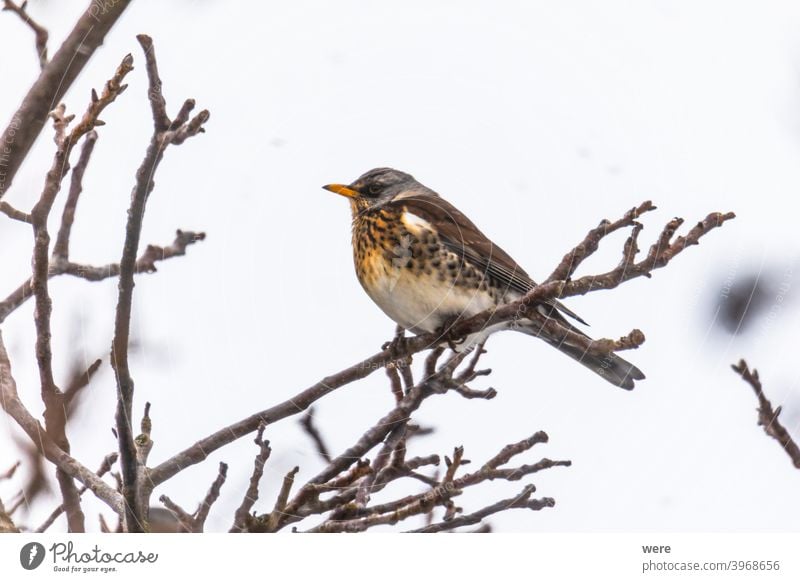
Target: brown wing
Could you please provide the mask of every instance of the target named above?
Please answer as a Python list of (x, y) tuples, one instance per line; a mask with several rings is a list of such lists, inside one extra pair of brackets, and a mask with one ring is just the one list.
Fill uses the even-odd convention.
[[(441, 241), (450, 251), (479, 268), (488, 276), (500, 285), (524, 294), (531, 290), (536, 284), (522, 268), (501, 248), (484, 235), (472, 221), (451, 204), (436, 195), (423, 193), (415, 193), (406, 197), (401, 197), (388, 204), (395, 207), (403, 207), (409, 212), (429, 222), (437, 231)], [(553, 300), (547, 303), (584, 324), (581, 318), (557, 301)]]

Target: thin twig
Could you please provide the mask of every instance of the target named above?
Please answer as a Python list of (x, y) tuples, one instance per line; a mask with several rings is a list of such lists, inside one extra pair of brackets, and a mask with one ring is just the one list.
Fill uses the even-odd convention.
[(10, 218), (17, 221), (28, 224), (32, 224), (32, 218), (30, 214), (26, 213), (15, 208), (10, 204), (4, 201), (0, 201), (0, 212), (4, 213)]
[(380, 472), (388, 465), (392, 455), (402, 442), (406, 433), (407, 422), (397, 425), (388, 435), (382, 447), (371, 466), (371, 472), (364, 478), (359, 486), (355, 499), (356, 508), (362, 508), (366, 506), (370, 499), (373, 486)]
[[(497, 479), (516, 481), (527, 475), (558, 466), (570, 466), (570, 461), (552, 461), (546, 458), (532, 465), (524, 465), (514, 468), (498, 468), (516, 456), (528, 450), (536, 444), (547, 441), (547, 435), (541, 431), (531, 437), (506, 446), (496, 455), (488, 460), (478, 471), (457, 477), (458, 468), (469, 462), (463, 456), (463, 448), (457, 447), (454, 451), (452, 460), (446, 457), (447, 471), (442, 480), (431, 480), (430, 489), (422, 493), (411, 495), (385, 503), (366, 507), (350, 501), (356, 497), (353, 488), (331, 499), (335, 508), (326, 521), (308, 531), (317, 532), (355, 532), (364, 531), (377, 525), (392, 525), (416, 515), (430, 515), (436, 506), (445, 506), (444, 522), (450, 523), (462, 509), (453, 504), (452, 498), (461, 495), (466, 488)], [(404, 471), (393, 472), (391, 467), (385, 470), (394, 474), (379, 477), (378, 481), (383, 484), (400, 475), (412, 476), (408, 470), (420, 463), (431, 461), (438, 463), (438, 457), (410, 460)], [(317, 504), (311, 511), (301, 510), (300, 515), (305, 516), (323, 512), (330, 508), (330, 502)], [(537, 500), (530, 503), (539, 506), (544, 500)], [(460, 527), (458, 522), (451, 527)]]
[(651, 201), (645, 201), (637, 207), (632, 208), (621, 218), (613, 222), (603, 219), (597, 227), (589, 231), (583, 241), (565, 255), (559, 264), (544, 283), (560, 280), (569, 281), (577, 268), (584, 260), (598, 249), (600, 241), (610, 234), (620, 229), (634, 225), (636, 220), (643, 214), (656, 209)]
[(752, 388), (755, 393), (759, 403), (758, 412), (758, 424), (763, 427), (766, 434), (778, 441), (796, 468), (800, 469), (800, 448), (779, 420), (782, 407), (774, 409), (771, 403), (764, 394), (762, 384), (756, 369), (751, 369), (743, 359), (736, 364), (732, 365), (732, 369), (740, 375)]
[(258, 499), (259, 493), (259, 484), (263, 474), (265, 465), (271, 453), (269, 442), (263, 439), (264, 427), (263, 425), (259, 427), (255, 440), (256, 445), (259, 447), (259, 451), (255, 458), (253, 471), (251, 475), (248, 488), (240, 505), (235, 512), (234, 523), (230, 530), (231, 533), (246, 531), (251, 514), (252, 507)]
[(202, 532), (204, 528), (205, 522), (212, 506), (219, 497), (222, 486), (226, 479), (228, 466), (224, 462), (220, 462), (217, 476), (195, 514), (194, 519), (194, 527), (193, 531), (196, 533)]
[(275, 503), (273, 510), (269, 515), (267, 523), (267, 531), (272, 532), (277, 531), (279, 525), (284, 515), (289, 497), (294, 481), (295, 476), (299, 470), (299, 467), (295, 467), (288, 472), (284, 478), (283, 483)]
[(403, 387), (400, 375), (393, 362), (392, 364), (385, 366), (385, 371), (389, 379), (390, 389), (394, 397), (396, 402), (400, 402), (404, 395)]
[(555, 506), (555, 501), (551, 498), (529, 499), (536, 488), (532, 485), (528, 485), (515, 497), (499, 501), (480, 510), (445, 521), (428, 525), (424, 527), (410, 531), (414, 533), (432, 533), (455, 529), (464, 526), (477, 524), (490, 515), (513, 508), (523, 508), (537, 510)]
[(330, 451), (325, 442), (320, 432), (314, 423), (314, 408), (309, 408), (306, 413), (301, 419), (300, 423), (304, 431), (314, 443), (316, 451), (325, 462), (329, 462), (332, 457)]
[(67, 261), (69, 256), (69, 247), (71, 230), (74, 220), (78, 202), (83, 187), (82, 182), (84, 174), (98, 137), (97, 131), (93, 130), (86, 135), (79, 159), (72, 171), (69, 193), (62, 214), (61, 223), (53, 249), (53, 260), (58, 261)]
[(36, 49), (41, 69), (44, 69), (47, 63), (47, 44), (49, 35), (47, 30), (32, 19), (27, 12), (27, 0), (20, 5), (15, 4), (12, 0), (4, 0), (4, 5), (3, 10), (8, 10), (17, 14), (31, 29), (35, 35)]
[(89, 385), (92, 378), (99, 369), (102, 363), (102, 359), (97, 359), (81, 372), (76, 372), (67, 384), (64, 390), (64, 399), (65, 405), (69, 408), (70, 405), (74, 404), (75, 399), (80, 392)]
[(173, 515), (180, 525), (180, 529), (186, 532), (193, 532), (194, 521), (192, 516), (181, 507), (170, 499), (167, 495), (160, 495), (159, 500)]

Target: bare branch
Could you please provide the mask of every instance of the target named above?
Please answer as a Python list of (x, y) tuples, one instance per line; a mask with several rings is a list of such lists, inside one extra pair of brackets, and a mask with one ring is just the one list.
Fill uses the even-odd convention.
[(392, 455), (402, 442), (405, 437), (407, 422), (398, 425), (389, 433), (383, 446), (371, 466), (371, 471), (362, 481), (356, 493), (355, 502), (356, 509), (365, 507), (369, 501), (376, 479), (383, 469), (387, 467)]
[(266, 527), (266, 531), (271, 532), (277, 531), (279, 524), (284, 516), (290, 492), (293, 485), (295, 476), (299, 470), (299, 467), (295, 467), (288, 472), (284, 478), (283, 483), (275, 503), (273, 510), (268, 517)]
[(731, 368), (740, 375), (752, 388), (755, 393), (759, 403), (758, 414), (758, 424), (763, 427), (766, 434), (778, 441), (789, 457), (796, 468), (800, 469), (800, 449), (787, 430), (779, 421), (779, 416), (781, 412), (781, 406), (774, 410), (771, 403), (764, 394), (763, 389), (757, 370), (749, 368), (746, 362), (742, 359)]
[(371, 473), (371, 465), (369, 459), (359, 459), (351, 468), (337, 476), (326, 482), (321, 484), (316, 484), (312, 485), (312, 489), (317, 493), (328, 492), (350, 487), (360, 479)]
[[(151, 477), (155, 484), (161, 483), (185, 468), (202, 461), (212, 452), (255, 430), (262, 422), (268, 425), (305, 410), (314, 402), (332, 391), (367, 376), (390, 363), (427, 349), (434, 348), (426, 359), (425, 376), (433, 376), (436, 364), (442, 352), (440, 333), (431, 333), (408, 338), (338, 373), (326, 378), (287, 401), (259, 412), (221, 429), (174, 456), (152, 470)], [(664, 266), (687, 247), (698, 242), (701, 237), (735, 216), (731, 214), (712, 213), (696, 226), (686, 236), (659, 248), (654, 257), (632, 264), (627, 260), (610, 272), (597, 276), (586, 276), (572, 281), (554, 280), (536, 287), (522, 299), (453, 324), (453, 337), (462, 338), (500, 321), (510, 321), (519, 317), (535, 316), (536, 311), (530, 307), (549, 299), (583, 294), (600, 289), (611, 289), (628, 280), (647, 275), (653, 270)], [(595, 340), (595, 349), (633, 347), (644, 335), (634, 331), (622, 340)], [(588, 257), (592, 252), (589, 244), (585, 251), (570, 253), (570, 257)], [(576, 258), (567, 260), (567, 271), (574, 270)], [(632, 250), (633, 242), (629, 240), (626, 251), (628, 257), (635, 256)], [(331, 477), (326, 475), (326, 479), (309, 485), (313, 487), (324, 484)], [(648, 208), (648, 202), (639, 206), (643, 212)], [(635, 230), (640, 228), (630, 218), (631, 225)], [(358, 459), (361, 454), (355, 454), (349, 459)], [(623, 222), (629, 219), (623, 216)]]
[(221, 429), (173, 456), (151, 470), (150, 477), (155, 487), (186, 468), (203, 461), (214, 451), (256, 430), (262, 422), (266, 427), (292, 415), (302, 413), (316, 401), (337, 389), (363, 378), (386, 365), (393, 358), (387, 350), (379, 353), (337, 373), (325, 378), (284, 402), (261, 411)]
[(146, 59), (147, 75), (149, 83), (148, 98), (151, 105), (152, 115), (156, 133), (160, 133), (166, 131), (169, 127), (171, 123), (166, 111), (166, 101), (162, 93), (162, 83), (160, 78), (152, 40), (148, 35), (138, 35), (137, 38), (144, 52)]
[[(174, 242), (166, 247), (149, 245), (143, 254), (136, 260), (135, 274), (156, 272), (155, 262), (186, 254), (187, 247), (205, 238), (205, 233), (178, 230)], [(93, 266), (71, 262), (56, 261), (50, 265), (48, 273), (50, 278), (64, 274), (94, 282), (118, 276), (120, 271), (120, 266), (117, 262), (103, 266)], [(30, 278), (21, 285), (4, 300), (0, 302), (0, 324), (4, 321), (9, 315), (26, 302), (32, 295)]]
[[(351, 502), (360, 487), (349, 489), (328, 502), (320, 504), (310, 512), (300, 510), (300, 517), (329, 510), (329, 502), (335, 503), (335, 509), (325, 521), (308, 531), (317, 532), (361, 532), (377, 525), (392, 525), (416, 515), (430, 515), (437, 506), (443, 506), (445, 510), (444, 522), (450, 523), (461, 510), (453, 503), (452, 498), (462, 494), (465, 488), (496, 479), (515, 481), (526, 475), (557, 466), (570, 466), (570, 461), (554, 461), (544, 459), (532, 465), (525, 465), (515, 468), (499, 468), (514, 457), (528, 450), (537, 443), (547, 442), (547, 435), (541, 431), (531, 437), (505, 447), (482, 466), (480, 470), (457, 477), (458, 468), (470, 462), (463, 457), (463, 448), (455, 447), (452, 460), (446, 457), (447, 470), (443, 480), (429, 480), (430, 489), (422, 493), (411, 495), (382, 504), (370, 506)], [(393, 467), (387, 468), (378, 478), (379, 488), (398, 476), (413, 476), (409, 471), (414, 467), (431, 462), (438, 463), (438, 456), (427, 458), (418, 458), (408, 462), (404, 471), (395, 471)], [(545, 500), (531, 501), (531, 505), (541, 506)], [(439, 524), (436, 531), (446, 530)], [(499, 504), (491, 507), (498, 510)], [(459, 527), (459, 521), (452, 527)], [(467, 521), (474, 518), (474, 513)]]
[(259, 452), (255, 458), (253, 471), (250, 480), (249, 485), (242, 502), (235, 512), (234, 523), (230, 530), (231, 533), (246, 531), (251, 516), (250, 512), (258, 498), (259, 492), (259, 484), (263, 474), (265, 464), (271, 453), (269, 442), (263, 439), (264, 427), (262, 424), (258, 429), (255, 442), (259, 448)]
[(96, 359), (84, 372), (77, 372), (69, 381), (64, 391), (64, 402), (68, 407), (73, 404), (76, 397), (84, 388), (86, 388), (102, 363), (102, 359)]
[[(41, 385), (42, 400), (45, 405), (45, 424), (47, 432), (62, 451), (69, 454), (70, 448), (65, 432), (66, 418), (66, 408), (63, 394), (56, 385), (53, 375), (51, 344), (51, 321), (52, 303), (48, 291), (50, 237), (48, 231), (48, 218), (56, 197), (60, 190), (63, 174), (69, 166), (69, 156), (73, 146), (80, 138), (99, 124), (98, 116), (126, 87), (120, 83), (132, 68), (132, 59), (129, 54), (123, 60), (114, 75), (106, 84), (101, 97), (93, 95), (93, 99), (80, 121), (67, 134), (67, 129), (74, 116), (65, 115), (65, 107), (61, 105), (51, 112), (54, 122), (57, 149), (52, 166), (46, 177), (44, 189), (31, 214), (34, 235), (33, 268), (31, 287), (36, 305), (34, 316), (36, 332), (36, 355)], [(70, 532), (84, 532), (84, 517), (80, 507), (80, 497), (71, 476), (58, 467), (56, 475), (61, 490)]]
[(208, 516), (210, 509), (219, 497), (222, 485), (224, 484), (227, 477), (228, 465), (220, 461), (217, 476), (203, 500), (199, 505), (197, 510), (191, 515), (165, 495), (160, 496), (160, 500), (179, 523), (181, 531), (193, 533), (203, 533), (205, 522)]
[(539, 431), (530, 437), (516, 443), (508, 445), (502, 449), (499, 453), (486, 462), (481, 470), (487, 470), (494, 469), (507, 463), (515, 456), (530, 449), (537, 444), (543, 443), (547, 443), (549, 439), (548, 435), (543, 431)]
[(4, 201), (0, 201), (0, 212), (4, 213), (10, 218), (14, 220), (28, 224), (32, 224), (32, 219), (31, 215), (17, 209), (8, 203)]
[(492, 469), (484, 472), (484, 477), (490, 480), (499, 479), (510, 481), (515, 481), (519, 480), (523, 477), (547, 469), (560, 466), (565, 467), (571, 466), (571, 461), (555, 461), (545, 458), (534, 464), (526, 464), (514, 468)]
[[(541, 322), (551, 332), (556, 324), (552, 320), (542, 321), (544, 317), (531, 307), (549, 299), (583, 295), (592, 291), (612, 289), (629, 280), (640, 277), (649, 277), (653, 270), (664, 267), (687, 247), (697, 244), (704, 235), (736, 216), (732, 213), (723, 214), (716, 212), (710, 214), (683, 236), (678, 237), (674, 242), (668, 242), (682, 221), (675, 219), (668, 224), (646, 258), (637, 263), (622, 262), (613, 270), (600, 275), (591, 275), (568, 281), (554, 280), (552, 275), (541, 285), (535, 287), (522, 298), (493, 310), (489, 310), (454, 324), (450, 331), (451, 338), (462, 338), (496, 323), (529, 317)], [(637, 341), (643, 339), (643, 333), (633, 330), (620, 345), (628, 349), (638, 346)], [(588, 347), (599, 352), (607, 346), (617, 347), (615, 340), (599, 340), (586, 342)], [(413, 353), (418, 341), (429, 340), (435, 333), (415, 337), (407, 341), (405, 348)], [(594, 251), (587, 249), (575, 252), (575, 256), (588, 257)], [(560, 333), (573, 339), (567, 330)], [(558, 276), (562, 268), (557, 268), (553, 275)]]
[(79, 159), (71, 174), (71, 182), (67, 200), (63, 210), (61, 224), (53, 250), (53, 260), (58, 261), (67, 261), (69, 254), (69, 246), (71, 230), (73, 224), (79, 198), (82, 191), (82, 179), (98, 137), (97, 131), (92, 130), (86, 135)]
[(404, 395), (403, 387), (400, 376), (394, 363), (391, 363), (385, 366), (385, 371), (390, 383), (390, 388), (396, 402), (400, 402)]
[[(43, 127), (53, 105), (61, 100), (96, 50), (102, 43), (107, 33), (129, 4), (131, 0), (116, 0), (112, 2), (97, 2), (92, 0), (59, 49), (43, 69), (0, 137), (0, 143), (9, 145), (10, 151), (5, 151), (0, 159), (0, 199), (4, 196), (12, 184), (15, 175)], [(8, 79), (4, 77), (3, 82), (7, 84)]]
[(206, 520), (212, 506), (219, 497), (222, 486), (226, 480), (228, 467), (226, 463), (220, 462), (217, 476), (195, 514), (194, 519), (194, 527), (193, 531), (198, 533), (203, 531)]
[[(119, 293), (116, 312), (114, 337), (112, 341), (111, 359), (116, 378), (118, 398), (116, 418), (123, 482), (123, 492), (126, 502), (126, 527), (129, 532), (142, 531), (148, 507), (149, 491), (141, 489), (139, 476), (140, 472), (133, 435), (131, 419), (134, 387), (128, 360), (128, 351), (134, 280), (137, 264), (137, 256), (147, 199), (154, 186), (153, 177), (163, 157), (165, 148), (171, 143), (181, 143), (187, 136), (197, 134), (208, 117), (208, 111), (202, 112), (192, 120), (173, 130), (165, 108), (152, 40), (147, 35), (138, 35), (137, 39), (144, 50), (150, 89), (148, 94), (153, 112), (154, 130), (144, 158), (136, 174), (136, 181), (132, 192), (125, 237), (119, 269)], [(165, 256), (164, 249), (148, 248), (145, 255), (149, 270), (155, 270), (154, 262)]]
[(70, 476), (80, 481), (118, 514), (122, 511), (122, 497), (104, 482), (94, 473), (82, 465), (59, 447), (50, 437), (44, 429), (27, 410), (19, 399), (9, 360), (2, 339), (2, 332), (0, 332), (0, 403), (4, 409), (27, 434), (40, 452), (51, 462)]
[(646, 201), (637, 207), (631, 209), (621, 218), (613, 222), (603, 219), (595, 229), (590, 230), (582, 242), (566, 254), (545, 283), (560, 280), (570, 280), (575, 271), (584, 260), (598, 249), (600, 241), (611, 233), (626, 227), (633, 226), (635, 222), (642, 214), (657, 209), (650, 201)]
[(445, 461), (447, 468), (446, 474), (441, 483), (445, 485), (452, 482), (458, 469), (462, 463), (464, 450), (462, 445), (454, 449), (453, 457), (452, 461), (449, 457), (445, 456)]
[[(63, 503), (57, 507), (45, 521), (43, 524), (36, 529), (36, 533), (42, 533), (46, 531), (65, 510), (65, 506)], [(98, 477), (101, 477), (108, 473), (118, 457), (118, 453), (111, 453), (105, 457), (100, 467), (96, 473)], [(77, 493), (81, 495), (86, 492), (88, 488), (84, 485)]]
[(41, 69), (44, 69), (47, 63), (47, 44), (49, 36), (47, 30), (32, 19), (26, 11), (27, 5), (27, 0), (20, 5), (15, 4), (12, 0), (4, 0), (4, 5), (3, 10), (11, 11), (17, 14), (31, 29), (35, 35), (36, 49)]
[(551, 498), (529, 499), (535, 489), (534, 485), (527, 485), (517, 497), (499, 501), (471, 514), (465, 515), (410, 531), (414, 533), (432, 533), (455, 529), (464, 526), (477, 524), (490, 515), (513, 508), (524, 508), (534, 510), (539, 510), (548, 507), (554, 507), (555, 501)]
[[(134, 440), (137, 464), (142, 468), (146, 466), (147, 460), (154, 443), (151, 438), (152, 426), (152, 422), (150, 415), (151, 403), (146, 401), (142, 418), (140, 422), (140, 434)], [(146, 475), (140, 474), (140, 480), (146, 480)]]
[(301, 419), (300, 423), (303, 429), (313, 442), (318, 453), (324, 461), (329, 462), (332, 457), (328, 448), (323, 439), (321, 434), (314, 423), (314, 408), (309, 408), (306, 413)]
[(193, 532), (194, 521), (192, 516), (181, 507), (170, 499), (167, 495), (161, 495), (158, 500), (172, 513), (174, 517), (179, 523), (181, 531), (190, 532)]

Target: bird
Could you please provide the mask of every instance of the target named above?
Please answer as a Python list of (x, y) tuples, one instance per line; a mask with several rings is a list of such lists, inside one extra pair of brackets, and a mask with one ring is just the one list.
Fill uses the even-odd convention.
[[(504, 250), (494, 243), (463, 213), (436, 192), (417, 181), (412, 175), (392, 168), (383, 167), (370, 170), (349, 184), (329, 183), (322, 188), (349, 199), (352, 218), (352, 246), (356, 275), (365, 292), (382, 311), (402, 328), (418, 335), (441, 331), (457, 321), (520, 299), (537, 284)], [(494, 324), (471, 340), (472, 344), (501, 329), (513, 329), (543, 340), (611, 383), (626, 390), (633, 389), (635, 381), (646, 378), (639, 368), (613, 353), (602, 355), (590, 353), (563, 334), (557, 339), (531, 319), (523, 318), (517, 321)], [(537, 310), (563, 327), (584, 337), (590, 337), (569, 322), (568, 317), (583, 325), (587, 323), (559, 301), (551, 299), (536, 305)]]

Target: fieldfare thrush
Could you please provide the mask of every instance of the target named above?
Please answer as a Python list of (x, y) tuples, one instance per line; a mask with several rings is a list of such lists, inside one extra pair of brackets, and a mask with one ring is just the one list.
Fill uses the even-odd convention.
[[(436, 332), (460, 318), (468, 318), (485, 310), (519, 299), (537, 285), (510, 256), (481, 232), (473, 222), (451, 204), (408, 174), (388, 167), (369, 170), (350, 185), (330, 184), (323, 188), (349, 198), (352, 214), (352, 243), (357, 277), (370, 298), (401, 327), (416, 334)], [(557, 339), (549, 336), (540, 324), (526, 318), (520, 321), (499, 323), (489, 327), (480, 334), (481, 339), (497, 329), (514, 329), (540, 338), (613, 384), (625, 389), (633, 389), (635, 380), (644, 379), (644, 374), (636, 367), (615, 354), (595, 355), (561, 337)], [(588, 338), (566, 320), (564, 314), (582, 323), (586, 323), (557, 300), (550, 300), (536, 306), (543, 316), (556, 320), (559, 325)]]

